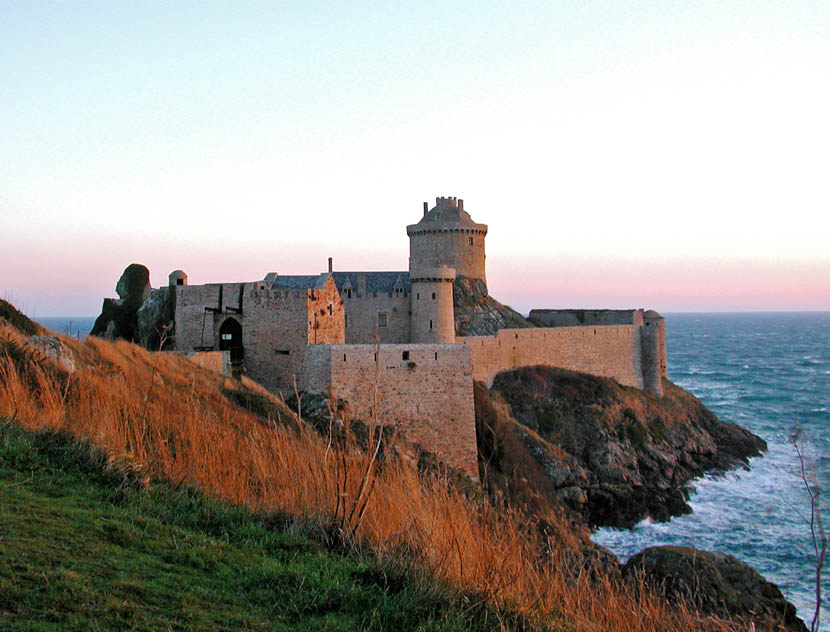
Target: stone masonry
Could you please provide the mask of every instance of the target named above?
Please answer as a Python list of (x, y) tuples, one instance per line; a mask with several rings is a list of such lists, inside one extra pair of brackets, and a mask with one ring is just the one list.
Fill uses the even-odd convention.
[(205, 354), (222, 350), (222, 364), (236, 374), (244, 373), (276, 393), (289, 397), (295, 387), (347, 400), (354, 417), (398, 426), (407, 438), (473, 478), (478, 474), (473, 399), (473, 379), (490, 383), (498, 372), (522, 366), (544, 364), (613, 378), (621, 383), (661, 396), (666, 369), (665, 323), (657, 312), (640, 310), (532, 310), (525, 329), (500, 329), (492, 336), (456, 336), (453, 286), (456, 281), (472, 278), (486, 290), (485, 253), (486, 225), (474, 223), (460, 199), (439, 197), (431, 210), (425, 202), (422, 220), (406, 228), (410, 243), (409, 270), (385, 272), (335, 272), (330, 258), (327, 273), (291, 277), (269, 272), (262, 281), (189, 285), (186, 273), (178, 269), (169, 275), (169, 287), (175, 290), (174, 349), (179, 352)]

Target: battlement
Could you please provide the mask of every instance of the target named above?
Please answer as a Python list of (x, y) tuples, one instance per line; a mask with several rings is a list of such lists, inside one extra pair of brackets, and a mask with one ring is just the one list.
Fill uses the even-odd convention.
[(453, 282), (456, 278), (456, 273), (455, 269), (445, 265), (435, 266), (433, 267), (416, 264), (410, 271), (410, 282)]

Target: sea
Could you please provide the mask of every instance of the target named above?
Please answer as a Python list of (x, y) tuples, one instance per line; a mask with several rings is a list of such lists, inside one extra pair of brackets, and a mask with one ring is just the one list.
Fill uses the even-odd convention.
[(48, 329), (80, 340), (84, 340), (91, 330), (97, 317), (80, 316), (82, 317), (46, 317), (34, 318), (37, 322)]
[[(630, 530), (600, 529), (593, 536), (594, 541), (606, 547), (624, 561), (647, 546), (680, 545), (732, 554), (778, 585), (809, 627), (815, 610), (816, 561), (809, 524), (811, 506), (792, 439), (800, 430), (807, 474), (826, 497), (821, 515), (830, 534), (830, 312), (804, 313), (747, 313), (667, 314), (666, 318), (669, 379), (695, 395), (722, 420), (746, 427), (767, 441), (768, 452), (751, 460), (749, 469), (708, 475), (691, 484), (691, 513), (662, 523), (646, 519)], [(830, 596), (830, 553), (822, 583), (823, 594)], [(830, 608), (822, 606), (822, 630), (830, 631)]]
[[(646, 519), (630, 530), (600, 529), (592, 536), (596, 542), (608, 548), (623, 561), (648, 546), (671, 544), (725, 552), (737, 557), (777, 584), (809, 626), (815, 607), (815, 559), (809, 526), (810, 504), (792, 438), (800, 428), (808, 475), (814, 474), (818, 489), (827, 495), (823, 514), (830, 533), (830, 312), (801, 313), (703, 313), (666, 315), (669, 379), (694, 394), (722, 420), (740, 424), (765, 439), (769, 450), (761, 457), (751, 460), (749, 469), (708, 475), (690, 484), (692, 513), (663, 523)], [(94, 317), (38, 318), (45, 327), (83, 340), (92, 328)], [(824, 594), (830, 596), (830, 554), (822, 584)], [(830, 631), (830, 607), (822, 607), (822, 630)]]

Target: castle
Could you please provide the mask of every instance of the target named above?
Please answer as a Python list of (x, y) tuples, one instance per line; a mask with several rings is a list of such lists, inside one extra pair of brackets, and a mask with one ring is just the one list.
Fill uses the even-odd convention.
[(383, 423), (396, 423), (408, 438), (474, 478), (477, 473), (473, 380), (490, 383), (501, 370), (543, 364), (614, 378), (621, 383), (661, 396), (666, 369), (665, 327), (663, 317), (651, 310), (532, 310), (527, 320), (513, 312), (523, 328), (494, 328), (485, 335), (467, 335), (458, 328), (459, 307), (453, 292), (466, 283), (482, 289), (483, 297), (504, 310), (512, 311), (486, 296), (485, 251), (486, 225), (474, 223), (460, 199), (440, 196), (431, 210), (425, 202), (421, 221), (406, 227), (410, 245), (409, 270), (388, 272), (335, 272), (330, 258), (327, 273), (290, 277), (271, 272), (258, 282), (188, 285), (186, 273), (178, 269), (168, 276), (174, 303), (174, 349), (203, 359), (223, 357), (230, 371), (243, 373), (275, 392), (288, 396), (295, 387), (349, 401), (353, 415), (363, 419), (374, 412)]

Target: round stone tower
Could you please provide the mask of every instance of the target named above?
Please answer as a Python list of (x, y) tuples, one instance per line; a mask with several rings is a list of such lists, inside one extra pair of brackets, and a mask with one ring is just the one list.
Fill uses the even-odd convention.
[(663, 396), (662, 379), (667, 377), (667, 362), (666, 343), (665, 320), (659, 313), (653, 310), (648, 310), (643, 315), (643, 325), (641, 329), (641, 338), (642, 342), (641, 359), (644, 384), (645, 390), (659, 396)]
[(420, 266), (414, 268), (410, 267), (411, 293), (411, 343), (455, 343), (455, 330), (453, 300), (453, 282), (456, 276), (455, 270), (446, 266), (426, 267)]
[(487, 233), (487, 225), (475, 223), (468, 213), (464, 211), (464, 201), (453, 197), (437, 197), (435, 207), (427, 211), (427, 203), (424, 203), (424, 214), (419, 223), (407, 226), (407, 233), (410, 239), (410, 270), (417, 268), (433, 268), (444, 266), (454, 269), (458, 276), (479, 279), (486, 284), (485, 263), (485, 237)]

